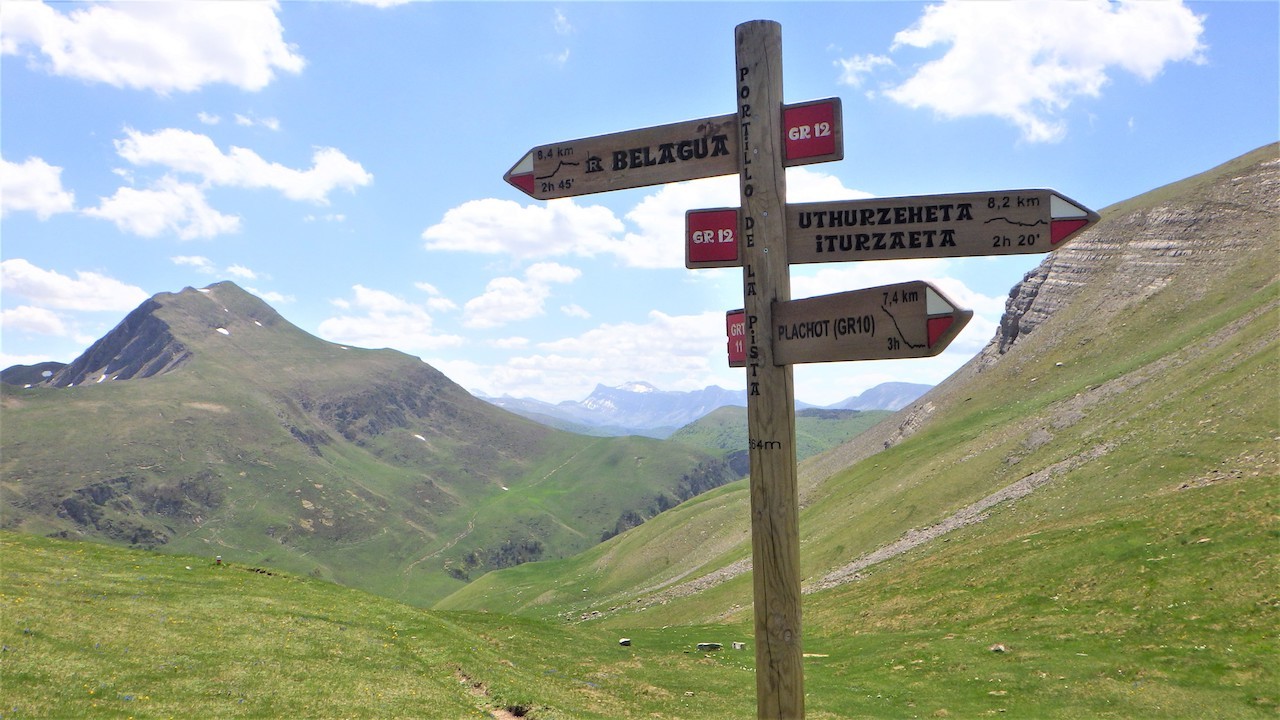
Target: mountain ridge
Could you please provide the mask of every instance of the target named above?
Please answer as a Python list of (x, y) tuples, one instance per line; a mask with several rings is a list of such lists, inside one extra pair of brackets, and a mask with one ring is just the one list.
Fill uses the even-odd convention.
[(353, 348), (312, 337), (232, 282), (152, 296), (78, 358), (32, 387), (2, 386), (5, 429), (0, 466), (4, 528), (238, 557), (329, 578), (422, 604), (491, 569), (534, 558), (557, 557), (588, 548), (624, 514), (672, 502), (690, 487), (709, 488), (737, 477), (717, 455), (684, 445), (666, 448), (647, 438), (593, 438), (563, 433), (478, 400), (430, 365), (398, 351)]
[[(476, 396), (490, 403), (550, 426), (598, 435), (622, 435), (633, 434), (664, 438), (720, 408), (734, 406), (746, 408), (746, 390), (732, 391), (713, 385), (696, 391), (664, 391), (644, 381), (631, 381), (618, 386), (597, 385), (589, 396), (580, 402), (569, 400), (553, 403), (527, 398)], [(933, 386), (915, 383), (886, 382), (821, 409), (859, 410), (899, 410)], [(797, 410), (819, 407), (797, 400)]]

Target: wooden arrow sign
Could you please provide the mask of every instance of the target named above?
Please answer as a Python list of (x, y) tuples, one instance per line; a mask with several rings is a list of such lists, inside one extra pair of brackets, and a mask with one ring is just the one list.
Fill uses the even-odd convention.
[(908, 282), (774, 304), (771, 331), (775, 364), (785, 364), (929, 357), (941, 353), (971, 319), (973, 311), (961, 309), (932, 285), (923, 281)]
[[(1100, 219), (1097, 213), (1051, 189), (1033, 189), (796, 204), (786, 206), (788, 257), (791, 264), (869, 260), (934, 258), (1043, 253), (1058, 249)], [(686, 216), (686, 266), (692, 268), (740, 266), (736, 246), (728, 246), (728, 238), (741, 236), (736, 209), (691, 210)]]
[[(530, 150), (504, 176), (505, 181), (536, 199), (544, 200), (738, 173), (740, 124), (737, 115), (730, 114), (544, 145)], [(843, 141), (840, 98), (827, 99), (783, 106), (784, 125), (782, 142), (785, 166), (795, 166), (843, 159)]]

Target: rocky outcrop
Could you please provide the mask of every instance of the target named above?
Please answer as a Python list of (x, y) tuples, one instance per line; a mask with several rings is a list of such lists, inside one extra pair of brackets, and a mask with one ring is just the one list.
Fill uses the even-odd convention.
[(1272, 144), (1194, 178), (1190, 191), (1167, 196), (1160, 189), (1104, 210), (1102, 222), (1065, 247), (1053, 253), (1012, 288), (996, 335), (977, 359), (979, 368), (988, 366), (1040, 326), (1059, 309), (1074, 302), (1086, 286), (1091, 287), (1096, 321), (1104, 320), (1153, 295), (1182, 273), (1210, 276), (1214, 271), (1234, 262), (1240, 254), (1269, 240), (1274, 247), (1280, 235), (1274, 220), (1280, 211), (1280, 149)]
[(155, 299), (149, 299), (139, 306), (111, 331), (96, 342), (70, 365), (65, 366), (42, 384), (53, 387), (65, 387), (98, 381), (104, 378), (124, 380), (149, 377), (176, 369), (192, 357), (191, 351), (174, 337), (168, 324), (154, 315), (161, 306)]

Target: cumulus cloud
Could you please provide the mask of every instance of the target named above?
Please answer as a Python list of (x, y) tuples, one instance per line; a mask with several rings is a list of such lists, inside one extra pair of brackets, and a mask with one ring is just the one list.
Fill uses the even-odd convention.
[[(327, 205), (330, 193), (338, 189), (354, 190), (372, 182), (372, 175), (335, 148), (318, 148), (313, 152), (311, 168), (299, 170), (266, 160), (252, 150), (233, 146), (225, 153), (207, 135), (172, 128), (146, 134), (126, 127), (125, 136), (115, 141), (116, 153), (136, 167), (160, 167), (165, 174), (146, 188), (121, 187), (110, 198), (102, 198), (97, 206), (83, 210), (85, 215), (113, 221), (121, 231), (151, 238), (170, 232), (185, 240), (210, 237), (239, 231), (241, 221), (238, 216), (221, 213), (208, 204), (206, 189), (213, 186), (276, 190), (289, 199)], [(342, 215), (328, 215), (326, 219), (341, 221)], [(179, 176), (195, 176), (192, 182)], [(123, 173), (129, 180), (133, 173)]]
[(75, 279), (54, 271), (42, 269), (24, 259), (14, 258), (0, 262), (0, 280), (5, 294), (27, 298), (37, 307), (81, 311), (130, 311), (150, 296), (140, 288), (95, 272), (77, 271)]
[(846, 59), (838, 59), (835, 64), (842, 69), (838, 82), (856, 88), (861, 87), (866, 77), (879, 67), (895, 65), (893, 60), (886, 56), (870, 54), (866, 55), (856, 55)]
[(124, 138), (115, 141), (117, 152), (124, 159), (137, 166), (159, 166), (175, 172), (199, 176), (206, 184), (245, 188), (270, 188), (280, 192), (290, 199), (328, 204), (328, 194), (337, 189), (353, 190), (372, 182), (373, 176), (360, 165), (335, 148), (318, 148), (313, 152), (311, 169), (299, 170), (265, 160), (252, 150), (233, 146), (223, 153), (208, 136), (185, 130), (170, 128), (148, 134), (126, 128)]
[(333, 304), (344, 312), (321, 322), (318, 328), (319, 336), (333, 341), (356, 346), (377, 348), (390, 347), (409, 352), (420, 352), (462, 345), (464, 341), (460, 336), (435, 333), (432, 316), (426, 307), (386, 291), (355, 284), (350, 298), (334, 299)]
[(591, 313), (584, 308), (577, 304), (567, 304), (560, 307), (561, 312), (567, 316), (586, 319), (591, 317)]
[(260, 118), (236, 113), (233, 115), (236, 125), (244, 127), (253, 127), (258, 126), (274, 131), (280, 130), (280, 123), (278, 119), (273, 117)]
[(534, 264), (528, 268), (523, 279), (509, 276), (495, 278), (488, 283), (483, 294), (467, 302), (463, 308), (463, 322), (468, 328), (492, 328), (543, 315), (545, 303), (552, 293), (552, 285), (570, 283), (582, 275), (578, 269), (550, 262)]
[(0, 157), (0, 217), (4, 217), (12, 211), (33, 211), (39, 219), (46, 220), (54, 214), (72, 211), (75, 203), (74, 193), (64, 190), (61, 184), (61, 167), (50, 165), (40, 158), (32, 157), (21, 163), (12, 163)]
[(25, 55), (29, 64), (53, 75), (160, 93), (191, 92), (209, 84), (224, 83), (255, 92), (267, 86), (281, 72), (300, 74), (306, 62), (295, 46), (285, 41), (275, 2), (132, 2), (53, 6), (39, 2), (5, 2), (0, 8), (0, 52), (6, 55)]
[(257, 296), (268, 303), (275, 304), (293, 303), (296, 299), (293, 295), (288, 295), (275, 291), (265, 291), (251, 287), (246, 287), (247, 291)]
[[(625, 222), (604, 206), (582, 206), (569, 199), (547, 201), (544, 205), (522, 205), (513, 201), (493, 199), (472, 200), (446, 212), (441, 222), (427, 228), (422, 234), (427, 250), (469, 251), (524, 259), (572, 255), (581, 256), (613, 255), (629, 267), (650, 268), (680, 268), (684, 266), (684, 216), (688, 209), (737, 206), (740, 198), (736, 175), (667, 184), (645, 197), (624, 215)], [(794, 202), (809, 202), (866, 197), (866, 193), (844, 187), (838, 177), (807, 168), (792, 168), (787, 171), (788, 195)]]
[(0, 311), (0, 327), (7, 331), (18, 331), (41, 335), (62, 336), (68, 335), (68, 330), (60, 317), (50, 309), (23, 305), (13, 308)]
[(590, 256), (606, 251), (614, 242), (613, 237), (624, 229), (622, 223), (608, 208), (600, 206), (580, 206), (572, 200), (549, 201), (545, 206), (533, 205), (523, 206), (513, 201), (488, 198), (467, 202), (446, 212), (441, 222), (427, 228), (422, 234), (426, 249), (501, 254), (523, 259), (568, 255)]
[(221, 234), (238, 232), (240, 228), (240, 217), (218, 212), (208, 204), (203, 189), (193, 184), (183, 183), (167, 175), (151, 189), (119, 188), (111, 198), (102, 198), (98, 206), (82, 210), (85, 215), (111, 221), (123, 232), (128, 232), (144, 237), (155, 237), (170, 232), (185, 240), (214, 237)]
[[(1033, 0), (995, 3), (947, 0), (927, 7), (917, 23), (895, 35), (891, 53), (907, 47), (925, 49), (946, 45), (946, 53), (922, 65), (903, 83), (885, 88), (881, 94), (910, 108), (928, 108), (947, 118), (994, 116), (1011, 121), (1029, 142), (1053, 142), (1063, 139), (1068, 128), (1061, 114), (1077, 97), (1098, 97), (1114, 71), (1123, 70), (1150, 82), (1171, 62), (1203, 62), (1203, 19), (1179, 2), (1083, 0), (1072, 2)], [(843, 81), (854, 86), (877, 67), (892, 64), (871, 56), (856, 56), (840, 63), (845, 69)]]
[(214, 274), (216, 270), (213, 263), (209, 258), (202, 256), (174, 256), (169, 259), (176, 265), (190, 267), (203, 274)]
[[(481, 389), (491, 395), (533, 396), (545, 401), (554, 402), (588, 395), (596, 383), (614, 386), (640, 377), (664, 389), (689, 391), (704, 387), (710, 375), (725, 364), (724, 313), (712, 312), (680, 316), (651, 311), (644, 322), (605, 323), (579, 335), (534, 345), (534, 352), (515, 356), (495, 365), (442, 361), (434, 364), (464, 386)], [(517, 351), (524, 343), (513, 343)]]

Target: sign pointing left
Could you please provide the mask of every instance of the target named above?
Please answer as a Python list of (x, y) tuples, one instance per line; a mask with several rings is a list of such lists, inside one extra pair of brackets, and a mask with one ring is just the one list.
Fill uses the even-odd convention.
[[(542, 145), (527, 152), (504, 176), (505, 181), (535, 199), (546, 200), (738, 173), (740, 124), (736, 115), (731, 114)], [(784, 106), (783, 145), (786, 151), (785, 166), (793, 166), (843, 159), (843, 140), (839, 97)]]

